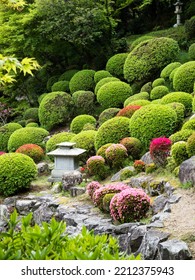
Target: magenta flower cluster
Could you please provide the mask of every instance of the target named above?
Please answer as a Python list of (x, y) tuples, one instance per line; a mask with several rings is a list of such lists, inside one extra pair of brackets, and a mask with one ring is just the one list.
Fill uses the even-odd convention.
[(159, 137), (161, 138), (156, 138), (151, 141), (150, 146), (150, 154), (154, 162), (158, 165), (162, 165), (162, 166), (166, 164), (166, 160), (167, 158), (170, 154), (171, 147), (172, 143), (170, 139), (165, 137)]
[(101, 187), (103, 186), (97, 181), (93, 181), (89, 183), (86, 187), (86, 191), (87, 193), (90, 197), (92, 200), (94, 192)]
[(110, 203), (110, 213), (114, 221), (117, 221), (121, 223), (137, 221), (144, 217), (149, 209), (150, 205), (150, 199), (148, 195), (141, 189), (130, 188), (126, 188), (126, 189), (116, 194), (112, 199)]

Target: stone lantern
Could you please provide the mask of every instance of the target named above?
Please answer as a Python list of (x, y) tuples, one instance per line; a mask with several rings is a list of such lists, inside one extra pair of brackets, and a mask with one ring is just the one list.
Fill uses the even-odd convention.
[(79, 155), (83, 154), (86, 150), (74, 147), (75, 143), (69, 142), (62, 142), (62, 143), (55, 145), (59, 147), (55, 150), (48, 153), (46, 154), (49, 155), (54, 156), (54, 168), (51, 173), (51, 177), (48, 180), (51, 182), (57, 182), (62, 181), (62, 177), (65, 172), (73, 172), (79, 168), (78, 157)]
[(177, 21), (175, 25), (173, 26), (176, 27), (182, 25), (181, 22), (182, 5), (184, 4), (179, 1), (178, 1), (174, 4), (175, 8), (175, 13), (177, 17)]

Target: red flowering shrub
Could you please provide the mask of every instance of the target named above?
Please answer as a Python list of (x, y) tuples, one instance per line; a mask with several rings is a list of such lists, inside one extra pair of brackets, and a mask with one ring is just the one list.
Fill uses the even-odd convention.
[(148, 195), (141, 189), (130, 188), (126, 188), (126, 189), (115, 195), (112, 199), (110, 203), (110, 213), (114, 221), (119, 221), (117, 222), (124, 223), (138, 221), (145, 216), (150, 206), (150, 199)]
[(138, 173), (144, 171), (145, 171), (145, 163), (141, 160), (135, 160), (133, 165), (135, 169)]
[(94, 176), (94, 175), (101, 179), (103, 179), (105, 178), (107, 173), (107, 169), (105, 165), (105, 159), (101, 156), (95, 155), (97, 156), (93, 156), (88, 159), (86, 164), (87, 166), (88, 171), (89, 175)]
[(159, 137), (161, 138), (156, 138), (151, 141), (150, 146), (150, 154), (155, 164), (159, 166), (165, 166), (167, 162), (167, 158), (170, 154), (170, 151), (172, 143), (170, 139), (165, 137)]
[(120, 110), (117, 114), (117, 116), (122, 116), (126, 117), (131, 118), (135, 111), (136, 111), (142, 107), (138, 105), (129, 105)]
[(127, 158), (128, 154), (127, 153), (127, 149), (121, 144), (112, 144), (107, 148), (105, 152), (106, 158), (110, 164), (113, 168), (118, 168), (122, 167), (124, 162), (125, 158)]
[(86, 187), (86, 191), (87, 193), (91, 198), (92, 200), (94, 192), (101, 187), (103, 186), (98, 182), (96, 181), (93, 181), (89, 183)]
[(121, 192), (121, 191), (127, 189), (125, 188), (129, 188), (129, 186), (123, 183), (118, 183), (116, 184), (109, 184), (105, 186), (103, 186), (97, 189), (94, 193), (92, 198), (95, 205), (96, 206), (103, 210), (103, 199), (106, 194), (112, 193), (116, 193)]
[(27, 155), (33, 159), (35, 163), (37, 163), (41, 161), (42, 159), (43, 161), (44, 155), (44, 151), (39, 145), (35, 144), (25, 144), (21, 146), (16, 150), (17, 153), (21, 153)]
[(132, 137), (127, 137), (123, 138), (120, 142), (120, 144), (124, 145), (126, 147), (128, 155), (130, 155), (133, 159), (137, 159), (140, 158), (141, 153), (142, 149), (142, 145), (140, 140), (136, 138)]
[(6, 153), (4, 151), (0, 151), (0, 156), (4, 154)]

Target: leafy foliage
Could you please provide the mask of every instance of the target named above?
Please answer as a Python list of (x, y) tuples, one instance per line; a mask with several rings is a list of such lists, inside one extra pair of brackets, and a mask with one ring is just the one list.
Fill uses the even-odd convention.
[(23, 145), (16, 150), (16, 153), (21, 153), (28, 156), (33, 159), (35, 163), (37, 163), (44, 159), (44, 150), (39, 146), (35, 144), (25, 144)]
[(22, 126), (20, 124), (16, 123), (10, 123), (6, 124), (4, 126), (0, 127), (0, 150), (4, 151), (8, 151), (7, 147), (8, 143), (8, 141), (12, 133), (16, 130), (22, 128)]
[(183, 64), (179, 67), (177, 69), (174, 75), (173, 80), (173, 86), (176, 91), (181, 91), (189, 93), (192, 93), (193, 91), (195, 76), (195, 61), (190, 61)]
[(77, 134), (82, 131), (83, 128), (85, 124), (91, 124), (95, 125), (96, 124), (96, 120), (93, 116), (84, 114), (85, 115), (79, 115), (72, 119), (74, 120), (71, 121), (70, 128), (71, 132)]

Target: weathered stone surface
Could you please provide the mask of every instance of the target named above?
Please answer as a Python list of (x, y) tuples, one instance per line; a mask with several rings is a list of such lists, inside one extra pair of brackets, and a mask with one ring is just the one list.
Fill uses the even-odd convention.
[(52, 187), (51, 192), (55, 194), (60, 193), (62, 191), (62, 187), (60, 182), (55, 182), (57, 183), (54, 183)]
[(158, 258), (161, 260), (187, 260), (191, 259), (191, 254), (187, 245), (185, 242), (174, 239), (160, 243), (159, 246), (159, 254)]
[(160, 180), (152, 180), (148, 185), (147, 189), (146, 190), (147, 193), (151, 196), (157, 196), (163, 193), (164, 193), (165, 187), (165, 182)]
[(7, 220), (9, 217), (9, 211), (7, 206), (5, 205), (0, 205), (0, 230), (1, 232), (1, 228), (5, 227), (7, 224)]
[(140, 225), (142, 226), (134, 227), (132, 229), (130, 233), (129, 231), (129, 245), (132, 253), (136, 253), (138, 252), (143, 240), (143, 238), (147, 230), (147, 229), (145, 225)]
[(62, 178), (62, 186), (64, 190), (69, 190), (70, 188), (80, 184), (82, 181), (82, 174), (78, 171), (67, 171), (63, 173)]
[(141, 159), (145, 164), (149, 164), (153, 163), (153, 161), (150, 155), (150, 152), (148, 152), (144, 154), (141, 158)]
[(133, 172), (135, 171), (134, 167), (132, 166), (128, 166), (122, 169), (118, 172), (112, 176), (111, 181), (111, 182), (120, 181), (120, 177), (122, 172), (125, 170), (129, 170)]
[(38, 175), (41, 176), (42, 175), (46, 175), (50, 173), (49, 165), (45, 162), (41, 162), (37, 164)]
[(183, 183), (192, 183), (193, 186), (195, 186), (195, 156), (190, 157), (192, 158), (186, 160), (180, 165), (179, 172), (179, 178), (182, 184)]
[(82, 187), (74, 186), (76, 187), (71, 187), (70, 189), (70, 193), (72, 197), (73, 197), (84, 194), (86, 191), (86, 189)]
[(25, 199), (21, 200), (17, 200), (16, 203), (15, 207), (16, 207), (17, 212), (21, 215), (26, 215), (31, 211), (33, 207), (36, 203), (38, 201), (34, 200), (30, 200)]
[(34, 222), (38, 224), (39, 225), (43, 222), (41, 221), (49, 222), (54, 214), (50, 208), (49, 208), (47, 203), (43, 203), (38, 209), (33, 212), (33, 218)]
[(164, 209), (165, 206), (168, 202), (168, 197), (162, 194), (155, 198), (152, 206), (152, 210), (154, 214), (156, 214)]
[(129, 183), (132, 187), (136, 188), (140, 188), (147, 189), (150, 183), (153, 179), (154, 178), (150, 175), (145, 175), (138, 177), (134, 177), (130, 178), (130, 182)]

